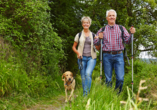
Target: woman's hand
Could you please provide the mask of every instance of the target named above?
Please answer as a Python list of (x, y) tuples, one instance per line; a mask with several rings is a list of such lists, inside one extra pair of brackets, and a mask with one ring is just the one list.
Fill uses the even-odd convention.
[(78, 59), (82, 59), (82, 57), (79, 53), (78, 51), (77, 57)]
[(72, 50), (77, 54), (77, 58), (80, 59), (80, 55), (82, 60), (82, 57), (79, 52), (78, 52), (76, 48), (78, 44), (79, 43), (75, 42), (74, 43), (72, 47)]

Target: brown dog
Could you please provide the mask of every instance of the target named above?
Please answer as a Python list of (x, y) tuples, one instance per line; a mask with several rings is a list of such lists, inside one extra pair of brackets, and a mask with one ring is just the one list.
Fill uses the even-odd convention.
[[(75, 80), (73, 76), (73, 73), (69, 71), (66, 71), (62, 76), (62, 80), (64, 81), (65, 95), (65, 102), (68, 102), (70, 100), (71, 102), (71, 98), (73, 95), (74, 90), (75, 86)], [(68, 90), (72, 90), (71, 91), (69, 98), (67, 100), (67, 92)]]

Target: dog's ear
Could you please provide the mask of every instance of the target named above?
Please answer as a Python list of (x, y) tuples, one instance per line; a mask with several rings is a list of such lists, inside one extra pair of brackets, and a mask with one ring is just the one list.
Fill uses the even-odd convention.
[(63, 81), (65, 81), (64, 76), (65, 78), (65, 73), (63, 73), (62, 78)]
[(71, 72), (72, 77), (73, 77), (73, 73)]

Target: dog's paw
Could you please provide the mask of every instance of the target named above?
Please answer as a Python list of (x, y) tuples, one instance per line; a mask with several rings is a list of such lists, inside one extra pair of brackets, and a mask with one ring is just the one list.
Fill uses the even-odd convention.
[(74, 101), (74, 98), (70, 98), (69, 101), (72, 102)]

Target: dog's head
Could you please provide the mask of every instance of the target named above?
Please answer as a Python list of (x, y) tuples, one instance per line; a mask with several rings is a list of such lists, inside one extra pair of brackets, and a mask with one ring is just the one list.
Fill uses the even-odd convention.
[(73, 73), (69, 71), (65, 71), (67, 72), (63, 73), (62, 78), (62, 80), (67, 82), (68, 81), (72, 81), (73, 79)]

